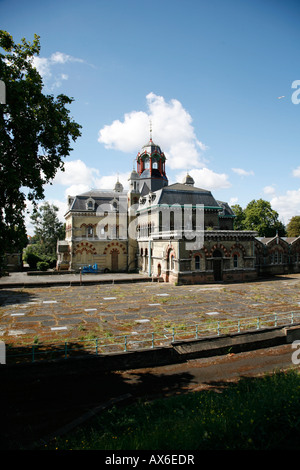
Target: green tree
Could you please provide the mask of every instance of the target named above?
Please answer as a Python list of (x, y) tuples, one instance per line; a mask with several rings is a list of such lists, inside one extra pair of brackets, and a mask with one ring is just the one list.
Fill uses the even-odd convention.
[(59, 209), (55, 205), (45, 202), (40, 208), (35, 210), (31, 216), (31, 219), (34, 225), (34, 240), (37, 245), (40, 245), (40, 253), (48, 255), (56, 255), (57, 241), (64, 239), (65, 235), (65, 231), (64, 224), (59, 221), (57, 214)]
[(44, 185), (51, 182), (58, 170), (63, 168), (63, 158), (69, 155), (71, 150), (71, 140), (75, 141), (81, 135), (80, 130), (81, 126), (70, 118), (67, 106), (71, 104), (74, 99), (62, 94), (56, 97), (43, 94), (43, 84), (41, 76), (33, 65), (33, 56), (39, 55), (40, 49), (39, 37), (35, 35), (32, 44), (24, 39), (18, 44), (14, 43), (12, 36), (7, 31), (0, 31), (0, 46), (5, 53), (0, 53), (0, 80), (4, 82), (6, 89), (6, 104), (0, 104), (0, 133), (1, 137), (0, 146), (0, 267), (5, 251), (11, 251), (11, 246), (22, 248), (25, 242), (25, 231), (24, 213), (26, 205), (26, 197), (36, 205), (38, 201), (44, 199)]
[(293, 216), (287, 225), (287, 236), (290, 237), (298, 237), (300, 234), (300, 216)]
[(54, 205), (46, 202), (38, 209), (36, 208), (31, 215), (31, 219), (34, 225), (34, 235), (31, 239), (31, 241), (23, 251), (23, 260), (28, 263), (30, 268), (35, 270), (38, 269), (43, 270), (55, 267), (57, 258), (56, 249), (57, 245), (57, 241), (65, 238), (65, 224), (59, 221), (57, 214), (59, 209)]
[[(284, 224), (278, 220), (279, 215), (276, 211), (272, 209), (270, 202), (262, 199), (257, 200), (251, 200), (244, 210), (240, 211), (240, 206), (236, 207), (238, 219), (235, 228), (242, 230), (252, 230), (257, 232), (259, 236), (271, 237), (276, 235), (277, 232), (279, 236), (284, 236), (286, 232)], [(234, 206), (233, 207), (233, 211), (235, 211)]]
[(241, 206), (237, 204), (233, 205), (231, 207), (235, 215), (234, 222), (234, 229), (237, 230), (243, 230), (243, 222), (245, 217), (244, 212)]

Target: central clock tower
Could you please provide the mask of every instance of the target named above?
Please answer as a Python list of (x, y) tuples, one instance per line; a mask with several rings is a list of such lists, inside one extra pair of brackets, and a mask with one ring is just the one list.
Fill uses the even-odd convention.
[(137, 172), (139, 176), (140, 186), (140, 191), (142, 195), (161, 189), (163, 187), (168, 185), (168, 180), (165, 171), (165, 164), (166, 158), (160, 147), (153, 142), (151, 134), (150, 135), (150, 139), (148, 143), (142, 147), (142, 150), (138, 154), (136, 159), (137, 163)]

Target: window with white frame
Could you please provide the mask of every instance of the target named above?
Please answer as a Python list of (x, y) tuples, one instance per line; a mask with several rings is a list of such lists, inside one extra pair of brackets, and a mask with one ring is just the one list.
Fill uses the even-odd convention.
[(93, 237), (93, 228), (92, 226), (88, 226), (86, 231), (87, 235), (87, 237)]
[(86, 204), (87, 210), (94, 210), (94, 203), (95, 205), (93, 198), (92, 200), (91, 198), (87, 200)]

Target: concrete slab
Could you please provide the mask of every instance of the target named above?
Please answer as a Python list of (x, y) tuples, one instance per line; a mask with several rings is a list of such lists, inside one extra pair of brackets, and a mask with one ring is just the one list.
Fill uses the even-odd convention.
[[(227, 321), (231, 329), (237, 331), (239, 320), (242, 330), (244, 322), (251, 322), (251, 328), (255, 328), (259, 317), (260, 324), (267, 319), (273, 326), (275, 321), (280, 325), (284, 321), (295, 322), (300, 319), (299, 291), (300, 285), (300, 275), (289, 275), (263, 281), (240, 284), (227, 284), (207, 286), (176, 286), (168, 284), (148, 282), (99, 284), (95, 285), (72, 285), (67, 288), (59, 283), (47, 286), (25, 287), (3, 287), (3, 277), (0, 292), (0, 313), (1, 339), (13, 344), (14, 339), (8, 336), (8, 331), (16, 329), (17, 321), (20, 326), (23, 316), (11, 316), (15, 313), (26, 312), (26, 318), (31, 322), (31, 342), (37, 336), (41, 342), (45, 338), (50, 341), (49, 327), (62, 324), (65, 317), (76, 326), (81, 321), (88, 321), (84, 333), (76, 327), (67, 331), (66, 337), (63, 330), (58, 334), (72, 342), (85, 335), (91, 335), (99, 337), (103, 334), (118, 335), (130, 334), (134, 331), (138, 331), (133, 325), (134, 321), (144, 319), (152, 320), (143, 324), (143, 332), (162, 331), (165, 326), (172, 327), (187, 325), (194, 331), (197, 324), (200, 336), (202, 330), (206, 333), (208, 327), (216, 328), (217, 321)], [(126, 279), (126, 275), (121, 275), (122, 279)], [(56, 280), (59, 276), (53, 276)]]

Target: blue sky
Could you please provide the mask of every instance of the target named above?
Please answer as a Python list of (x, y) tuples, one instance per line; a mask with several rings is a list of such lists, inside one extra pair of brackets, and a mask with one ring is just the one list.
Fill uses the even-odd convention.
[(40, 35), (41, 53), (34, 63), (43, 76), (45, 93), (54, 94), (64, 93), (76, 99), (70, 109), (74, 119), (83, 126), (81, 138), (74, 144), (72, 153), (65, 161), (66, 171), (56, 177), (52, 185), (46, 186), (46, 199), (58, 205), (62, 216), (66, 207), (66, 194), (74, 195), (91, 188), (111, 188), (118, 177), (126, 189), (127, 180), (137, 154), (149, 138), (149, 120), (152, 120), (153, 140), (167, 155), (167, 173), (170, 183), (181, 181), (187, 171), (194, 177), (196, 185), (210, 190), (217, 199), (239, 204), (244, 208), (253, 198), (269, 200), (285, 224), (294, 215), (300, 215), (300, 33), (299, 24), (300, 2), (292, 0), (88, 0), (84, 2), (64, 0), (40, 1), (0, 0), (1, 29), (7, 30), (17, 42), (23, 37), (32, 41), (34, 33)]

